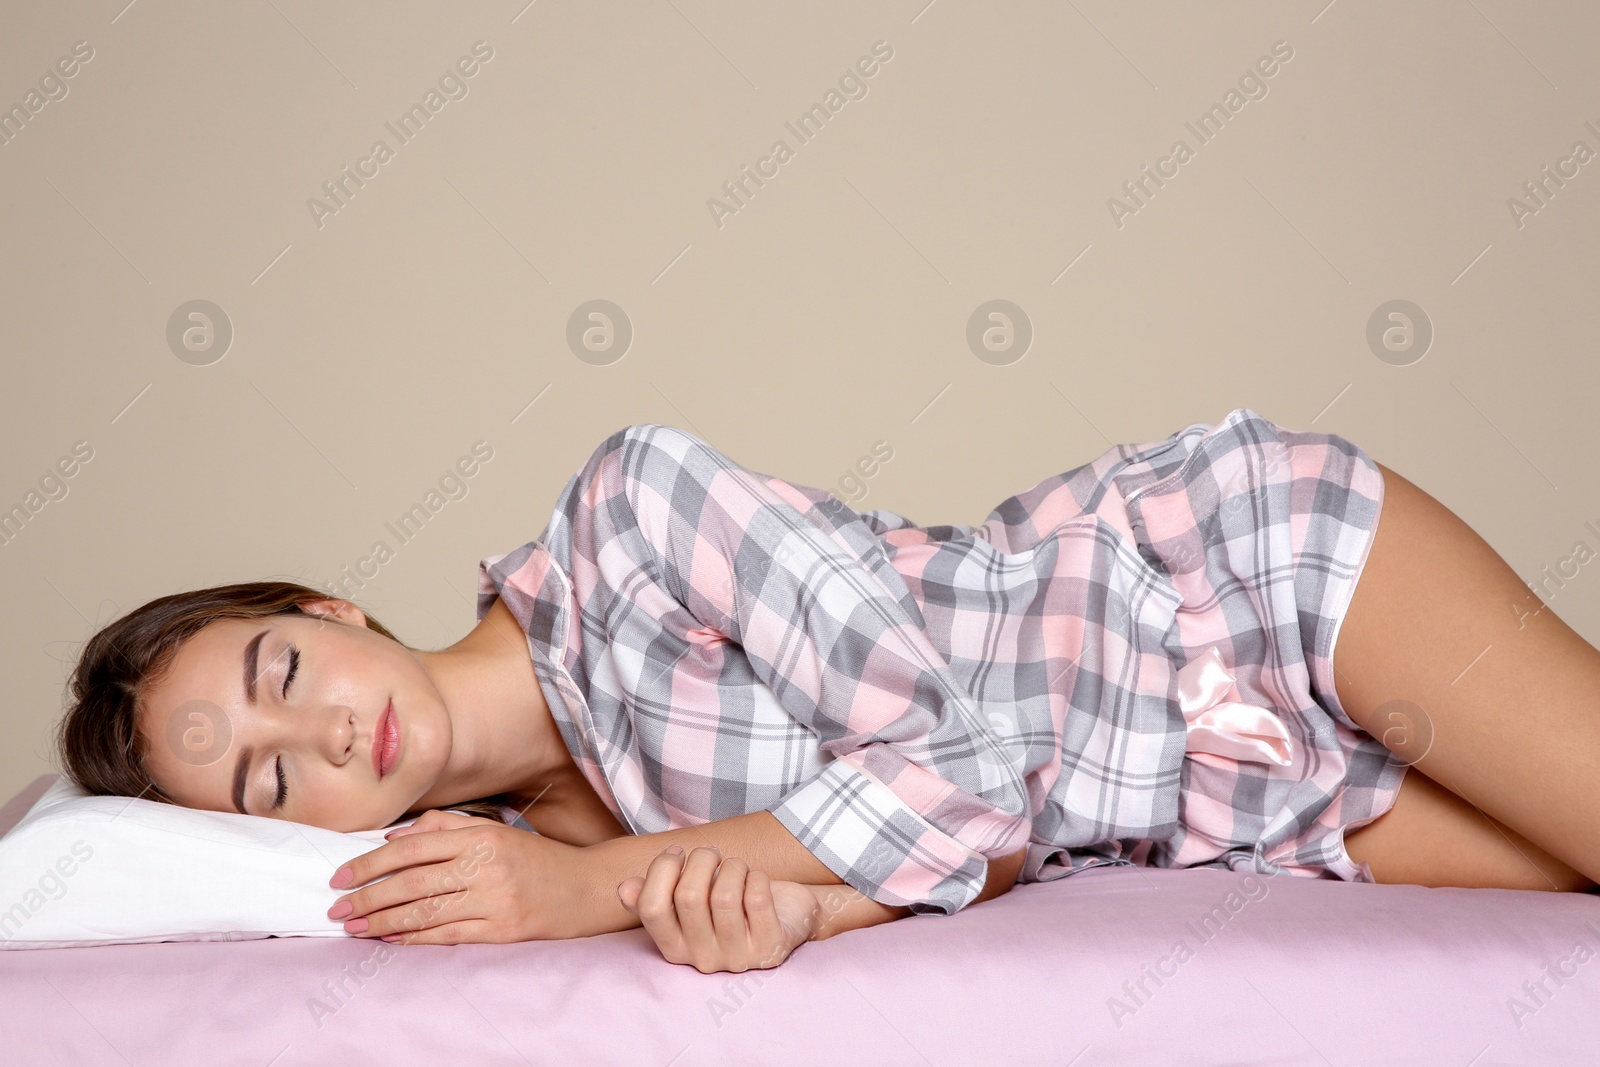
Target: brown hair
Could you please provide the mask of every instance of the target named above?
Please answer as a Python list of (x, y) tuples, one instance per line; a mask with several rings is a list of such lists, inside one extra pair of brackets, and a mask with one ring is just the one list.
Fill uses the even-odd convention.
[[(107, 625), (88, 640), (69, 680), (70, 705), (56, 730), (56, 746), (65, 774), (88, 794), (137, 797), (175, 804), (152, 780), (146, 771), (147, 739), (137, 727), (138, 710), (149, 687), (159, 681), (170, 668), (180, 646), (213, 621), (230, 618), (252, 619), (300, 613), (302, 603), (329, 598), (328, 594), (295, 582), (261, 581), (213, 587), (165, 596), (151, 601)], [(501, 806), (510, 799), (505, 794), (450, 806), (450, 810), (505, 821)], [(373, 617), (367, 616), (366, 627), (400, 644), (399, 639)]]

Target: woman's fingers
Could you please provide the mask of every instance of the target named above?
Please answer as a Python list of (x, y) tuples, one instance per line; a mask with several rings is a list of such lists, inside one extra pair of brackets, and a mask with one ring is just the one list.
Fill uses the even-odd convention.
[(329, 882), (331, 887), (340, 889), (359, 886), (400, 869), (426, 863), (435, 863), (455, 858), (470, 849), (473, 829), (462, 827), (435, 830), (397, 837), (385, 844), (351, 859), (337, 870)]
[(762, 953), (780, 952), (787, 943), (787, 936), (778, 918), (772, 895), (770, 878), (766, 871), (751, 871), (747, 877), (743, 903), (749, 926), (752, 944)]
[(680, 846), (674, 846), (659, 854), (650, 862), (637, 900), (635, 909), (643, 925), (664, 955), (675, 963), (684, 959), (684, 940), (674, 901), (674, 891), (685, 860)]
[(456, 924), (469, 919), (486, 919), (481, 910), (472, 906), (471, 895), (464, 891), (413, 899), (394, 907), (385, 908), (345, 922), (347, 932), (361, 937), (383, 937), (390, 934), (420, 931), (447, 924)]
[(436, 809), (429, 809), (408, 826), (394, 828), (385, 834), (386, 840), (393, 840), (397, 837), (415, 833), (426, 832), (438, 829), (448, 829), (471, 825), (474, 817), (455, 812), (448, 812)]
[(730, 858), (723, 861), (717, 871), (710, 890), (710, 911), (717, 943), (725, 960), (740, 959), (748, 952), (750, 933), (745, 911), (745, 896), (748, 865), (740, 858)]
[(686, 944), (692, 952), (697, 963), (717, 951), (717, 939), (710, 910), (710, 895), (713, 878), (721, 858), (720, 853), (714, 849), (698, 847), (690, 851), (677, 880), (673, 896), (678, 921)]
[(638, 914), (638, 904), (645, 882), (643, 877), (633, 876), (618, 884), (618, 895), (621, 902), (629, 911), (636, 915)]
[[(406, 868), (373, 884), (342, 897), (329, 910), (329, 918), (352, 920), (388, 908), (393, 908), (439, 894), (455, 893), (467, 888), (467, 881), (449, 862), (436, 862), (426, 866)], [(340, 908), (347, 902), (349, 908)]]
[(678, 845), (654, 857), (643, 878), (636, 876), (622, 881), (616, 889), (623, 906), (638, 916), (664, 956), (669, 962), (692, 965), (703, 973), (777, 967), (810, 934), (818, 901), (807, 887), (788, 882), (773, 882), (766, 872), (753, 870), (740, 858), (723, 859), (716, 848), (697, 848), (685, 855)]

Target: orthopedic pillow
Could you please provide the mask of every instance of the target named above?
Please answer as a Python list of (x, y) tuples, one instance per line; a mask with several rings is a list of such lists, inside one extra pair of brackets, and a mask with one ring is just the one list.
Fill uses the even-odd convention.
[(328, 880), (342, 863), (384, 844), (386, 828), (347, 834), (266, 817), (190, 809), (144, 799), (86, 795), (64, 776), (58, 776), (0, 843), (0, 950), (171, 941), (247, 940), (276, 936), (346, 937), (341, 922), (326, 918), (326, 910), (347, 891), (328, 887)]

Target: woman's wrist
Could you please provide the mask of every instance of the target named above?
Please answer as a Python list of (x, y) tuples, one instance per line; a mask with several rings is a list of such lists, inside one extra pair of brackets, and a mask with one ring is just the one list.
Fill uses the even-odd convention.
[(809, 940), (820, 941), (840, 933), (897, 920), (912, 914), (909, 908), (886, 905), (873, 900), (855, 888), (842, 884), (806, 886), (818, 900), (818, 920)]
[[(670, 844), (668, 833), (606, 841), (576, 849), (577, 869), (574, 874), (581, 887), (581, 898), (588, 903), (587, 914), (576, 919), (581, 931), (571, 936), (587, 936), (642, 926), (638, 914), (624, 905), (617, 891), (622, 882), (637, 875), (642, 877), (653, 859)], [(804, 886), (816, 900), (815, 918), (808, 941), (820, 941), (844, 932), (897, 920), (912, 914), (909, 908), (881, 904), (849, 885), (796, 883)]]
[(587, 902), (586, 913), (580, 920), (585, 932), (576, 936), (587, 936), (639, 927), (641, 923), (638, 916), (624, 907), (618, 896), (618, 886), (629, 877), (641, 873), (628, 855), (609, 848), (613, 841), (603, 841), (576, 849), (577, 868), (573, 873), (583, 900)]
[[(818, 898), (820, 919), (810, 940), (822, 940), (835, 934), (900, 919), (913, 914), (908, 907), (885, 905), (872, 899), (853, 887), (843, 884), (807, 885)], [(982, 902), (1003, 894), (1011, 888), (1025, 860), (1027, 851), (1025, 847), (1012, 855), (990, 861), (985, 887), (973, 903)]]
[[(724, 855), (743, 858), (751, 869), (765, 870), (772, 878), (784, 878), (784, 872), (771, 870), (763, 861), (763, 856), (779, 868), (799, 864), (827, 870), (765, 811), (702, 825), (647, 835), (619, 837), (575, 849), (580, 869), (574, 873), (592, 910), (580, 920), (586, 936), (641, 926), (638, 916), (623, 906), (616, 892), (619, 885), (632, 876), (643, 877), (651, 861), (671, 844), (682, 844), (687, 849), (706, 844), (717, 844)], [(818, 921), (809, 940), (823, 940), (835, 934), (897, 920), (913, 914), (908, 907), (884, 905), (843, 882), (824, 884), (792, 877), (786, 879), (804, 885), (818, 900)], [(1026, 856), (1025, 848), (1012, 855), (991, 861), (986, 886), (977, 901), (989, 900), (1010, 890)]]
[(765, 870), (772, 878), (819, 885), (839, 882), (837, 876), (812, 853), (769, 811), (761, 810), (716, 821), (647, 834), (620, 836), (585, 847), (616, 872), (618, 881), (637, 875), (642, 877), (651, 860), (664, 849), (676, 843), (687, 851), (696, 847), (713, 846), (730, 858), (736, 856), (746, 861), (752, 869)]
[(583, 880), (587, 896), (595, 902), (594, 933), (640, 926), (639, 918), (621, 906), (616, 893), (619, 884), (631, 877), (644, 876), (652, 860), (670, 845), (679, 844), (687, 851), (699, 846), (716, 846), (724, 856), (741, 858), (752, 869), (765, 871), (770, 877), (824, 888), (824, 879), (836, 877), (769, 812), (760, 811), (694, 826), (644, 835), (627, 835), (579, 847), (580, 871), (575, 876)]

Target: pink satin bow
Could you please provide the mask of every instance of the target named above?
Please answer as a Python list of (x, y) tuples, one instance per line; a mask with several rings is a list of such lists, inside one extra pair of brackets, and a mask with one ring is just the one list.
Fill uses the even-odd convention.
[(1212, 646), (1178, 671), (1180, 704), (1187, 723), (1186, 751), (1206, 753), (1231, 759), (1289, 766), (1293, 761), (1293, 741), (1283, 722), (1270, 710), (1227, 698), (1237, 694), (1235, 677), (1225, 665), (1217, 646)]

